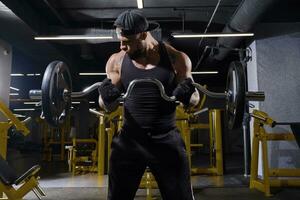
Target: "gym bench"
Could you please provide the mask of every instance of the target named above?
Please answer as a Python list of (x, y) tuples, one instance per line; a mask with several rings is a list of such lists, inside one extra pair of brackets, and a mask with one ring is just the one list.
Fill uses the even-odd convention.
[[(37, 175), (40, 169), (40, 165), (36, 165), (32, 167), (27, 171), (25, 173), (18, 177), (16, 173), (13, 170), (8, 164), (6, 160), (5, 161), (1, 155), (0, 157), (0, 199), (2, 200), (6, 199), (7, 200), (22, 200), (25, 195), (31, 191), (33, 191), (36, 196), (37, 196), (39, 200), (40, 198), (46, 196), (44, 192), (40, 187), (38, 181), (39, 177)], [(3, 193), (7, 196), (6, 197), (2, 197), (2, 193)]]

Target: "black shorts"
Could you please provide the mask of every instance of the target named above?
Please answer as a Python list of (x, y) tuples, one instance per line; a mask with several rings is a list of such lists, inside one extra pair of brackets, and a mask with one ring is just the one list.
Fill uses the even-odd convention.
[(123, 129), (120, 133), (114, 137), (111, 146), (112, 150), (111, 153), (109, 171), (109, 183), (108, 200), (133, 200), (140, 183), (142, 177), (146, 168), (149, 167), (157, 182), (163, 199), (166, 200), (194, 200), (190, 179), (190, 170), (185, 145), (178, 130), (179, 129), (173, 129), (165, 134), (153, 135), (150, 133), (139, 133), (133, 130), (129, 131)]

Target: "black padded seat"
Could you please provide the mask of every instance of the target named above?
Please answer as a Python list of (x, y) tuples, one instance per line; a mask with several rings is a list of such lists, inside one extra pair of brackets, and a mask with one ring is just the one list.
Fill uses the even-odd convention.
[(5, 161), (1, 155), (0, 157), (0, 176), (1, 182), (5, 184), (6, 185), (13, 185), (13, 184), (17, 185), (21, 183), (25, 180), (33, 176), (35, 176), (40, 169), (40, 166), (38, 165), (33, 166), (33, 167), (28, 170), (23, 174), (19, 177), (17, 175), (14, 171), (8, 164), (6, 160)]
[(14, 183), (18, 178), (16, 174), (13, 170), (8, 164), (6, 160), (5, 161), (1, 155), (0, 158), (0, 176), (1, 182), (2, 182), (6, 185), (10, 185), (14, 184)]
[(23, 174), (13, 182), (15, 183), (13, 184), (17, 185), (21, 183), (25, 180), (31, 178), (31, 177), (36, 175), (39, 171), (41, 167), (39, 166), (41, 165), (35, 165), (32, 167)]

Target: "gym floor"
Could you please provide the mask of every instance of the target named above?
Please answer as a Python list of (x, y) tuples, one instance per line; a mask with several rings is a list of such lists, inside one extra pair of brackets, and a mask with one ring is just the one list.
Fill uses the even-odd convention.
[[(242, 160), (242, 155), (238, 154), (236, 155), (232, 155), (227, 159), (226, 166), (226, 172), (224, 176), (210, 176), (206, 175), (192, 176), (192, 182), (194, 190), (195, 200), (202, 200), (210, 199), (219, 200), (229, 200), (233, 199), (246, 200), (300, 200), (300, 188), (273, 188), (272, 191), (273, 197), (265, 197), (263, 193), (256, 190), (250, 190), (248, 186), (250, 178), (243, 175)], [(107, 185), (108, 183), (107, 176), (99, 176), (95, 173), (85, 173), (73, 176), (68, 170), (67, 162), (63, 161), (58, 161), (54, 162), (43, 162), (40, 174), (40, 185), (48, 196), (42, 199), (49, 200), (56, 200), (60, 199), (67, 200), (105, 200), (107, 195)], [(144, 188), (137, 191), (136, 200), (146, 200), (146, 191)], [(35, 200), (36, 196), (31, 192), (24, 197), (24, 200)], [(154, 199), (160, 200), (159, 190), (155, 189), (152, 192)], [(27, 154), (21, 162), (29, 161), (33, 154)], [(17, 163), (13, 166), (17, 168)]]
[[(237, 199), (242, 200), (253, 200), (251, 199), (260, 200), (300, 200), (300, 189), (294, 188), (283, 188), (272, 191), (275, 196), (269, 197), (265, 197), (263, 193), (255, 190), (250, 190), (248, 187), (248, 178), (246, 178), (242, 175), (226, 175), (224, 176), (193, 176), (192, 181), (195, 197), (196, 200), (204, 200), (208, 199), (221, 200)], [(51, 175), (42, 177), (40, 181), (41, 186), (47, 195), (47, 197), (42, 199), (49, 200), (55, 200), (59, 199), (70, 200), (105, 200), (107, 193), (107, 176), (97, 176), (97, 174), (85, 174), (73, 176), (68, 172), (61, 172)], [(140, 189), (137, 193), (135, 200), (139, 200), (146, 199), (146, 190)], [(153, 190), (152, 192), (154, 199), (160, 200), (159, 190)], [(36, 199), (33, 193), (29, 193), (23, 200), (31, 200)], [(57, 163), (57, 166), (62, 165), (62, 163)]]

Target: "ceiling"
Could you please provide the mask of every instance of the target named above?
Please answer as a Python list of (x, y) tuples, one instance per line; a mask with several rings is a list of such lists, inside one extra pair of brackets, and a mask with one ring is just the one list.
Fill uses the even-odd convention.
[[(119, 45), (116, 41), (97, 42), (93, 41), (54, 42), (38, 41), (33, 40), (33, 36), (44, 35), (71, 34), (90, 34), (113, 30), (113, 22), (118, 15), (123, 11), (127, 9), (137, 9), (137, 0), (31, 0), (22, 1), (16, 0), (1, 0), (0, 9), (0, 26), (4, 27), (0, 32), (0, 37), (12, 44), (16, 56), (12, 70), (16, 73), (43, 73), (48, 63), (53, 60), (63, 60), (68, 63), (72, 73), (75, 90), (80, 90), (96, 81), (100, 81), (105, 77), (83, 77), (78, 75), (79, 72), (104, 72), (106, 61), (111, 54), (118, 51)], [(187, 53), (191, 57), (194, 67), (200, 58), (204, 47), (208, 44), (214, 44), (216, 40), (210, 39), (204, 39), (200, 44), (200, 39), (180, 40), (176, 40), (170, 36), (170, 33), (178, 31), (203, 33), (211, 17), (219, 0), (144, 0), (144, 9), (141, 10), (149, 20), (154, 20), (160, 24), (160, 33), (163, 40), (168, 41), (178, 49)], [(299, 7), (299, 1), (295, 0), (279, 0), (264, 16), (261, 22), (300, 22)], [(242, 0), (222, 0), (208, 29), (208, 32), (222, 32), (223, 28), (227, 24), (238, 7)], [(201, 67), (196, 70), (219, 70), (219, 75), (213, 75), (203, 76), (196, 78), (203, 84), (207, 84), (213, 86), (224, 86), (227, 67), (220, 66)], [(39, 88), (41, 84), (41, 77), (36, 77), (34, 80), (27, 78), (15, 80), (13, 77), (12, 83), (16, 87), (25, 87), (23, 96), (20, 98), (27, 98), (28, 89), (33, 88)], [(25, 80), (27, 84), (23, 84)]]

